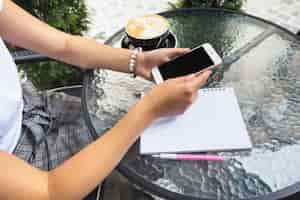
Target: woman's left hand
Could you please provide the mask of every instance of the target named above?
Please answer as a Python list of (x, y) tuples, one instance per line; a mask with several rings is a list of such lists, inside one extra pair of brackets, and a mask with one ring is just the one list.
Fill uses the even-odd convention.
[(152, 80), (152, 77), (151, 72), (153, 68), (162, 65), (162, 64), (171, 60), (178, 56), (182, 55), (191, 50), (187, 48), (161, 48), (163, 49), (158, 49), (146, 52), (143, 52), (138, 55), (138, 59), (137, 63), (136, 70), (137, 75), (144, 77), (145, 79)]

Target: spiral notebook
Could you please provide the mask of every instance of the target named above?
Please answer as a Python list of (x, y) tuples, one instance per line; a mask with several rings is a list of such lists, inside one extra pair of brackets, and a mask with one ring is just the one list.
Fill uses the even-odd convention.
[(183, 114), (176, 117), (166, 118), (158, 120), (151, 126), (145, 130), (140, 139), (140, 154), (169, 153), (192, 152), (226, 151), (241, 150), (247, 150), (252, 148), (252, 144), (244, 122), (241, 113), (235, 93), (233, 88), (212, 88), (210, 89), (203, 89), (199, 90), (198, 97), (195, 103)]

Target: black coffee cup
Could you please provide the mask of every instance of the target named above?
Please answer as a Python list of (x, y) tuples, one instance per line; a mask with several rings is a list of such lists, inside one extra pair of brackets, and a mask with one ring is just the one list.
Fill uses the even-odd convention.
[(161, 44), (163, 44), (169, 35), (170, 33), (170, 27), (169, 23), (166, 18), (163, 17), (158, 15), (147, 15), (135, 18), (134, 18), (128, 21), (125, 32), (130, 44), (135, 47), (140, 47), (144, 50), (151, 50), (159, 48)]

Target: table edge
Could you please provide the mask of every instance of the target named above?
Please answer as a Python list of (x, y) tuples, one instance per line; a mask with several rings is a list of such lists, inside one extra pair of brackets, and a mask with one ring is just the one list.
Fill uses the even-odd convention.
[[(200, 198), (203, 200), (211, 200), (216, 198), (215, 195), (204, 193), (202, 197), (196, 197), (184, 195), (179, 193), (170, 191), (152, 183), (144, 181), (144, 179), (124, 164), (123, 165), (122, 160), (117, 167), (118, 171), (127, 178), (135, 184), (155, 195), (165, 198), (169, 199), (180, 200), (199, 200)], [(222, 12), (240, 15), (247, 16), (263, 22), (270, 25), (275, 27), (287, 33), (291, 36), (295, 38), (300, 42), (300, 36), (281, 26), (272, 22), (257, 16), (247, 13), (240, 11), (235, 11), (226, 9), (212, 8), (184, 8), (180, 9), (176, 9), (168, 11), (157, 13), (157, 14), (168, 17), (172, 16), (176, 13), (197, 12), (205, 11), (208, 12)], [(88, 107), (86, 99), (87, 91), (87, 86), (88, 78), (94, 70), (88, 70), (84, 72), (83, 84), (82, 97), (82, 104), (84, 119), (86, 124), (92, 135), (95, 140), (98, 136), (94, 127), (91, 119), (88, 113)], [(267, 200), (280, 199), (285, 198), (300, 192), (300, 181), (296, 183), (285, 188), (266, 195), (265, 196), (249, 198), (243, 200)], [(116, 32), (105, 41), (104, 44), (109, 44), (114, 38), (126, 29), (122, 28)]]

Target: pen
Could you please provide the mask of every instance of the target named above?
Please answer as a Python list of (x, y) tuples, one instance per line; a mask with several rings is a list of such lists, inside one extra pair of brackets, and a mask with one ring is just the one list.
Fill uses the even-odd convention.
[(199, 161), (201, 160), (206, 161), (224, 161), (225, 159), (225, 157), (217, 155), (201, 154), (171, 154), (164, 153), (160, 154), (152, 155), (152, 157), (164, 159), (178, 160), (182, 160)]

